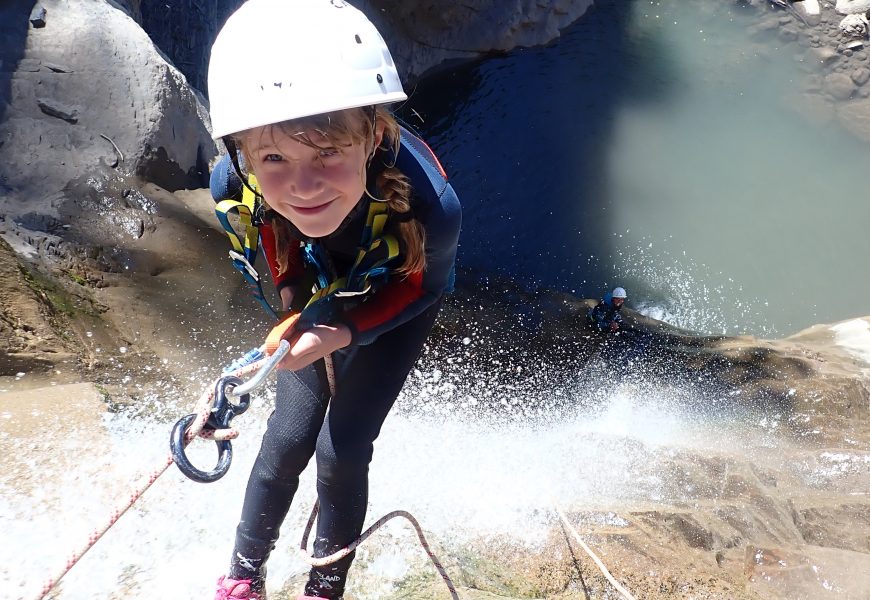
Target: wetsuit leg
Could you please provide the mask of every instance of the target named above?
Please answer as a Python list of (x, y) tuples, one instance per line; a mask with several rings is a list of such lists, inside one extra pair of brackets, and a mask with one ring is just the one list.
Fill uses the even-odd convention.
[(269, 418), (258, 455), (249, 478), (231, 562), (230, 577), (237, 579), (253, 579), (256, 587), (262, 586), (263, 567), (278, 538), (280, 526), (286, 516), (299, 482), (299, 476), (308, 463), (315, 450), (316, 440), (325, 416), (329, 397), (322, 360), (296, 372), (278, 371), (275, 408)]
[[(360, 535), (364, 523), (368, 499), (368, 467), (372, 457), (374, 442), (410, 371), (413, 367), (429, 334), (440, 306), (439, 302), (404, 325), (380, 335), (371, 345), (356, 347), (337, 377), (336, 393), (317, 441), (316, 455), (317, 467), (317, 489), (320, 506), (314, 550), (317, 557), (327, 556), (348, 545)], [(312, 569), (305, 590), (307, 595), (339, 600), (343, 594), (348, 570), (353, 559), (352, 554), (334, 564)]]

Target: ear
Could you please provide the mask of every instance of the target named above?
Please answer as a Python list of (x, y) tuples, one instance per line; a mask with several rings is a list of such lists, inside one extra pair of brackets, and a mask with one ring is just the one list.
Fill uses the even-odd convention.
[(374, 123), (373, 132), (373, 144), (369, 150), (368, 153), (365, 164), (366, 168), (370, 165), (375, 155), (383, 140), (386, 126), (385, 122), (381, 119), (376, 119)]
[(386, 124), (383, 119), (377, 119), (375, 123), (374, 130), (374, 146), (372, 150), (372, 154), (380, 146), (383, 140)]

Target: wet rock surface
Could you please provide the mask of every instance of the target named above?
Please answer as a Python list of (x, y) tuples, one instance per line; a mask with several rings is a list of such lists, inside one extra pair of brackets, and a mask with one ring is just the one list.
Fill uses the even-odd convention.
[[(411, 385), (461, 405), (468, 394), (480, 398), (460, 416), (497, 415), (508, 421), (569, 414), (578, 406), (558, 401), (542, 408), (533, 390), (550, 389), (567, 397), (582, 384), (594, 406), (601, 383), (631, 386), (640, 397), (664, 387), (674, 396), (673, 410), (698, 410), (699, 420), (736, 422), (743, 428), (732, 444), (647, 443), (616, 432), (607, 441), (632, 459), (631, 492), (607, 502), (593, 494), (562, 506), (570, 521), (624, 585), (641, 598), (823, 598), (866, 598), (870, 531), (870, 405), (869, 362), (849, 340), (870, 329), (868, 318), (814, 327), (782, 340), (696, 335), (626, 310), (629, 330), (643, 335), (643, 345), (591, 332), (584, 317), (595, 301), (544, 290), (532, 293), (515, 283), (464, 271), (436, 329), (423, 364), (441, 366), (437, 382), (413, 373)], [(226, 241), (215, 220), (207, 190), (170, 192), (214, 151), (202, 141), (201, 105), (171, 66), (136, 45), (126, 47), (118, 30), (132, 22), (122, 11), (94, 1), (94, 23), (114, 30), (115, 39), (102, 38), (96, 49), (65, 52), (59, 29), (73, 30), (66, 4), (46, 1), (45, 24), (25, 42), (19, 27), (32, 17), (26, 2), (0, 6), (0, 30), (19, 42), (3, 48), (0, 89), (3, 99), (0, 153), (0, 384), (11, 393), (63, 381), (96, 383), (101, 393), (88, 389), (89, 406), (153, 408), (156, 397), (192, 398), (224, 363), (259, 343), (269, 326), (226, 258)], [(539, 545), (503, 537), (454, 546), (445, 541), (438, 550), (465, 598), (610, 598), (615, 593), (542, 499), (551, 537)], [(808, 73), (806, 103), (865, 136), (870, 130), (866, 50), (847, 41), (830, 6), (824, 4), (815, 25), (767, 2), (757, 2), (759, 39), (777, 35), (825, 70)], [(525, 23), (547, 7), (537, 6), (499, 22), (522, 44), (570, 19), (569, 7), (533, 27)], [(422, 6), (424, 43), (466, 12), (481, 29), (496, 5), (480, 4), (479, 12), (459, 6), (439, 12)], [(137, 72), (120, 85), (107, 75), (97, 104), (85, 90), (98, 74), (83, 56), (91, 51)], [(443, 598), (443, 585), (422, 562), (391, 597)], [(411, 45), (397, 52), (421, 64), (471, 51)], [(146, 106), (169, 94), (176, 105), (161, 116)], [(479, 374), (480, 390), (462, 388), (468, 369)], [(627, 476), (615, 470), (596, 474), (602, 480)], [(141, 4), (130, 1), (127, 10), (143, 19)], [(195, 132), (173, 128), (196, 120)]]
[[(710, 440), (700, 445), (676, 441), (654, 445), (616, 433), (604, 442), (631, 456), (631, 491), (611, 500), (594, 494), (559, 507), (622, 584), (643, 598), (812, 598), (827, 585), (835, 585), (840, 598), (861, 598), (860, 579), (846, 575), (867, 563), (870, 502), (866, 497), (870, 406), (869, 364), (850, 351), (845, 334), (870, 328), (868, 319), (812, 328), (784, 340), (699, 336), (626, 311), (627, 326), (652, 340), (624, 363), (625, 344), (589, 331), (584, 314), (595, 302), (552, 292), (529, 293), (513, 283), (460, 272), (458, 293), (447, 302), (421, 367), (424, 374), (436, 366), (441, 374), (436, 383), (412, 374), (411, 387), (459, 404), (471, 392), (481, 401), (450, 415), (455, 419), (499, 414), (507, 421), (572, 414), (578, 408), (561, 400), (542, 407), (539, 390), (587, 389), (581, 397), (595, 406), (595, 384), (636, 386), (636, 398), (664, 386), (675, 411), (696, 411), (701, 421), (742, 423), (732, 443)], [(0, 295), (7, 299), (0, 324), (14, 340), (1, 350), (4, 388), (44, 386), (58, 370), (98, 384), (108, 406), (149, 412), (155, 399), (196, 398), (203, 381), (231, 358), (257, 343), (269, 328), (237, 275), (224, 260), (225, 240), (213, 221), (211, 200), (206, 190), (171, 193), (149, 184), (135, 189), (146, 200), (131, 200), (130, 181), (101, 184), (101, 193), (150, 224), (140, 234), (113, 232), (114, 262), (83, 258), (72, 261), (63, 289), (67, 298), (79, 298), (79, 309), (60, 314), (50, 298), (32, 302), (41, 293), (12, 275), (37, 269), (4, 246)], [(441, 547), (442, 555), (464, 598), (538, 598), (609, 597), (609, 584), (558, 521), (542, 497), (542, 518), (552, 523), (551, 538), (541, 547), (507, 537)], [(397, 598), (438, 598), (443, 585), (423, 563), (399, 585)], [(487, 389), (470, 390), (463, 383), (468, 372), (475, 372), (475, 382), (488, 381)], [(602, 480), (624, 477), (624, 473), (600, 473)], [(91, 187), (82, 202), (98, 202)]]

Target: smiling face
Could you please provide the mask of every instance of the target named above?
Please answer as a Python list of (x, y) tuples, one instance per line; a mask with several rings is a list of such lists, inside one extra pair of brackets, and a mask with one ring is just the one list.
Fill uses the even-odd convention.
[(365, 134), (369, 129), (363, 112), (357, 109), (326, 120), (335, 127), (310, 123), (302, 126), (286, 123), (256, 128), (246, 133), (240, 141), (244, 150), (247, 165), (255, 174), (264, 198), (270, 207), (293, 223), (303, 234), (315, 238), (326, 236), (334, 232), (360, 200), (365, 191), (367, 159), (370, 153), (381, 141), (384, 126), (376, 127), (374, 133)]

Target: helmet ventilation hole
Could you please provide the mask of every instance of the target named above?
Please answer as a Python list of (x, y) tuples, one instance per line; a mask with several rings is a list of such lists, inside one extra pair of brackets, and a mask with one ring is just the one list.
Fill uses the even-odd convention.
[(383, 78), (381, 74), (379, 72), (377, 75), (377, 79), (378, 83), (383, 83)]
[(357, 33), (357, 35), (355, 35), (355, 39), (358, 44), (362, 44), (362, 42), (360, 37)]

